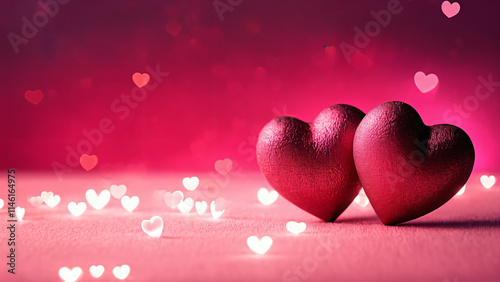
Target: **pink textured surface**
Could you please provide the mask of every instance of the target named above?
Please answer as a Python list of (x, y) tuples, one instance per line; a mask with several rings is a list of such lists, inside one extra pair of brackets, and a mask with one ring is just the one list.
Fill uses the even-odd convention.
[[(226, 212), (217, 220), (195, 214), (184, 215), (170, 209), (163, 203), (154, 201), (152, 196), (155, 189), (177, 190), (182, 188), (181, 181), (185, 175), (113, 175), (103, 178), (91, 173), (65, 179), (61, 184), (51, 176), (18, 172), (18, 205), (26, 208), (25, 219), (17, 226), (17, 275), (7, 274), (5, 262), (7, 253), (6, 208), (0, 210), (1, 229), (0, 246), (1, 264), (0, 281), (59, 281), (58, 268), (79, 266), (84, 270), (80, 281), (117, 281), (112, 275), (112, 267), (124, 264), (130, 265), (131, 271), (126, 281), (283, 281), (446, 281), (500, 281), (500, 191), (498, 184), (489, 190), (483, 188), (479, 182), (479, 175), (472, 176), (463, 195), (456, 197), (439, 209), (423, 217), (399, 226), (384, 226), (376, 217), (370, 206), (363, 208), (354, 203), (333, 223), (323, 222), (280, 198), (270, 206), (263, 206), (256, 200), (257, 189), (268, 186), (261, 174), (231, 175), (222, 178), (220, 189), (211, 191), (210, 196), (220, 196), (226, 198)], [(85, 201), (85, 191), (91, 188), (99, 191), (121, 182), (128, 186), (127, 195), (138, 195), (141, 203), (133, 213), (126, 212), (114, 197), (102, 211), (95, 211), (90, 207), (79, 219), (70, 215), (66, 207), (70, 201)], [(61, 196), (61, 204), (54, 209), (32, 207), (26, 199), (43, 191), (52, 191)], [(246, 245), (246, 238), (252, 235), (269, 235), (275, 240), (270, 250), (262, 256), (253, 254)], [(157, 214), (163, 218), (165, 227), (161, 238), (150, 238), (140, 228), (141, 221)], [(307, 222), (307, 230), (298, 236), (285, 231), (285, 223), (290, 220)], [(100, 279), (91, 278), (88, 268), (101, 263), (106, 269)], [(193, 192), (185, 191), (187, 195), (202, 199), (206, 194), (201, 187)], [(292, 273), (303, 266), (316, 268), (309, 272), (303, 270), (304, 280)], [(213, 174), (198, 175), (204, 184), (217, 179)], [(328, 245), (331, 252), (326, 252), (321, 245)]]

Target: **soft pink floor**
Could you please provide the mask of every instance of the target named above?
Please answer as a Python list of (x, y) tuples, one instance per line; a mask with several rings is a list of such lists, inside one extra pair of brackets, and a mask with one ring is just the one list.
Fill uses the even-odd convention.
[[(325, 223), (300, 210), (281, 198), (270, 206), (264, 206), (257, 201), (257, 189), (269, 186), (260, 174), (232, 175), (219, 179), (218, 190), (204, 193), (202, 187), (190, 193), (181, 186), (182, 178), (193, 174), (147, 175), (113, 175), (103, 178), (91, 173), (68, 176), (60, 184), (52, 174), (29, 174), (18, 171), (18, 205), (26, 208), (25, 217), (17, 228), (17, 263), (15, 275), (8, 274), (5, 262), (7, 253), (6, 206), (0, 210), (1, 220), (0, 255), (2, 259), (0, 281), (61, 281), (57, 273), (61, 267), (81, 267), (84, 271), (79, 281), (117, 281), (111, 272), (114, 266), (128, 264), (132, 269), (126, 281), (444, 281), (500, 281), (500, 189), (498, 184), (489, 190), (481, 186), (478, 175), (472, 176), (463, 195), (456, 197), (435, 212), (421, 218), (399, 226), (385, 226), (380, 223), (370, 206), (363, 208), (354, 203), (335, 223)], [(92, 188), (99, 192), (112, 184), (127, 184), (127, 195), (137, 195), (141, 198), (138, 208), (132, 213), (125, 211), (114, 197), (103, 210), (97, 211), (90, 207), (79, 219), (68, 213), (67, 204), (71, 201), (85, 201), (85, 190)], [(188, 215), (183, 215), (153, 198), (153, 191), (161, 189), (169, 191), (181, 190), (188, 196), (209, 200), (208, 196), (226, 198), (226, 211), (219, 220), (212, 220), (209, 212), (199, 217), (194, 210)], [(35, 208), (27, 201), (28, 197), (39, 195), (42, 190), (52, 191), (61, 196), (61, 203), (53, 209), (47, 207)], [(270, 235), (274, 242), (270, 250), (264, 255), (253, 254), (245, 243), (250, 235)], [(161, 238), (151, 238), (141, 230), (141, 220), (160, 215), (166, 224)], [(291, 220), (307, 222), (306, 232), (295, 236), (285, 229), (285, 223)], [(96, 280), (89, 275), (89, 266), (101, 264), (106, 268), (103, 276)], [(202, 181), (216, 180), (215, 174), (198, 175)], [(301, 271), (302, 278), (292, 272)], [(5, 199), (3, 192), (0, 198)]]

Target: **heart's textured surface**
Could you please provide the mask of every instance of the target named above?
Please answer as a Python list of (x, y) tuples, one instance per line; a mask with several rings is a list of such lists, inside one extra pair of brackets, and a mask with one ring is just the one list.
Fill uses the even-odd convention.
[(282, 196), (300, 208), (326, 221), (333, 221), (346, 209), (356, 196), (361, 188), (354, 164), (352, 151), (353, 147), (353, 139), (356, 128), (364, 116), (363, 112), (356, 108), (348, 105), (334, 105), (322, 111), (311, 124), (292, 117), (279, 117), (271, 121), (262, 129), (257, 142), (257, 160), (262, 172), (272, 187)]
[(395, 224), (414, 219), (424, 215), (436, 209), (445, 203), (455, 195), (467, 181), (472, 170), (475, 158), (473, 145), (467, 134), (461, 129), (452, 125), (441, 124), (428, 127), (424, 124), (418, 113), (410, 105), (400, 102), (387, 102), (377, 107), (368, 113), (358, 126), (354, 139), (354, 158), (357, 171), (363, 187), (371, 204), (381, 221), (385, 224)]

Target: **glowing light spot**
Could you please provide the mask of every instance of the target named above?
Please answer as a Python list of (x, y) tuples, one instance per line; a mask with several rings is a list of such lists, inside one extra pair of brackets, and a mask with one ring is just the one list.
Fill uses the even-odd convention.
[(268, 236), (264, 236), (260, 239), (256, 236), (251, 236), (247, 238), (247, 244), (250, 249), (254, 252), (261, 255), (265, 254), (271, 247), (273, 243), (273, 242), (272, 238)]
[(124, 265), (120, 266), (116, 266), (113, 270), (113, 274), (117, 279), (122, 280), (126, 279), (130, 273), (131, 268), (127, 265)]
[(25, 209), (20, 207), (16, 207), (15, 209), (15, 213), (18, 220), (21, 221), (23, 218), (25, 214)]
[(257, 197), (260, 203), (261, 203), (264, 205), (270, 205), (276, 201), (279, 195), (275, 190), (270, 191), (263, 187), (258, 190)]
[(456, 196), (460, 196), (460, 195), (464, 194), (466, 187), (466, 185), (465, 185), (457, 192)]
[(185, 177), (182, 182), (183, 185), (187, 190), (192, 191), (193, 191), (198, 187), (199, 183), (199, 178), (195, 176), (194, 176), (190, 178), (189, 177)]
[(127, 196), (123, 196), (121, 199), (121, 203), (124, 209), (130, 212), (133, 212), (137, 207), (139, 203), (139, 198), (136, 196), (131, 197)]
[(137, 72), (132, 75), (132, 79), (134, 83), (137, 87), (141, 88), (148, 84), (150, 77), (149, 75), (150, 74)]
[(79, 267), (75, 267), (71, 269), (70, 269), (67, 267), (61, 267), (59, 271), (59, 275), (62, 280), (66, 282), (74, 282), (78, 280), (82, 274), (83, 272), (81, 268)]
[(194, 202), (193, 199), (188, 197), (189, 198), (187, 198), (179, 203), (177, 206), (178, 209), (183, 213), (189, 213), (194, 206)]
[(110, 187), (110, 191), (112, 196), (117, 199), (121, 199), (125, 194), (127, 190), (127, 189), (126, 185), (122, 185), (124, 184), (120, 185), (111, 185)]
[(77, 204), (74, 202), (70, 202), (68, 205), (68, 209), (73, 216), (81, 216), (85, 211), (87, 207), (85, 203), (84, 202), (80, 202)]
[(25, 92), (25, 99), (29, 102), (35, 105), (39, 103), (42, 99), (43, 97), (43, 92), (37, 89), (38, 90), (33, 91), (29, 90)]
[(457, 2), (451, 3), (448, 1), (444, 1), (441, 6), (441, 7), (443, 14), (449, 18), (453, 17), (459, 13), (460, 9), (460, 4)]
[(154, 216), (149, 220), (143, 220), (141, 224), (142, 230), (148, 235), (152, 237), (160, 237), (163, 230), (163, 221), (161, 217), (159, 216)]
[(366, 207), (368, 205), (369, 201), (364, 190), (365, 189), (361, 189), (359, 193), (354, 200), (354, 202), (358, 204), (361, 207)]
[(433, 73), (427, 75), (423, 72), (422, 71), (418, 71), (414, 76), (414, 80), (415, 84), (419, 90), (423, 93), (426, 93), (432, 90), (437, 86), (438, 82), (438, 78), (435, 74), (431, 74)]
[(86, 193), (86, 197), (87, 201), (93, 208), (97, 210), (101, 210), (103, 208), (109, 203), (111, 196), (111, 194), (109, 190), (103, 190), (98, 196), (95, 190), (91, 189), (89, 189)]
[(214, 201), (212, 201), (210, 206), (211, 210), (212, 217), (215, 219), (217, 219), (221, 217), (225, 210), (225, 206), (224, 201), (222, 198), (219, 198)]
[(31, 197), (27, 200), (35, 207), (40, 207), (44, 202), (41, 196), (36, 196), (35, 197)]
[(207, 209), (208, 207), (208, 206), (207, 202), (203, 201), (196, 201), (195, 205), (196, 209), (196, 211), (197, 211), (199, 215), (203, 215)]
[(290, 232), (297, 235), (298, 234), (302, 233), (306, 228), (306, 224), (303, 222), (298, 223), (298, 222), (291, 221), (286, 224), (286, 229)]
[(166, 205), (173, 209), (174, 209), (183, 201), (184, 197), (183, 193), (180, 191), (176, 191), (172, 193), (168, 192), (165, 193), (163, 198)]
[(223, 175), (227, 175), (232, 168), (233, 164), (233, 162), (229, 159), (227, 158), (223, 160), (217, 160), (215, 163), (215, 169), (219, 174)]
[(80, 163), (83, 168), (87, 171), (89, 171), (94, 168), (97, 164), (98, 163), (98, 159), (96, 155), (89, 156), (88, 154), (83, 154), (80, 158)]
[(480, 180), (482, 184), (486, 189), (490, 189), (496, 182), (496, 180), (495, 176), (491, 175), (492, 176), (482, 175), (480, 178)]

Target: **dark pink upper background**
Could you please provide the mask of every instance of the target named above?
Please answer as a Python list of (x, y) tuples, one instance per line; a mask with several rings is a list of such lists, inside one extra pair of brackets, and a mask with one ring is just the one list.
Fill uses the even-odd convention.
[[(441, 11), (441, 1), (401, 1), (402, 12), (392, 16), (391, 22), (379, 32), (352, 62), (348, 64), (339, 47), (341, 41), (353, 45), (356, 26), (363, 29), (373, 18), (369, 11), (387, 9), (387, 1), (245, 1), (224, 13), (221, 21), (211, 1), (74, 1), (59, 7), (59, 12), (26, 44), (21, 44), (16, 55), (7, 37), (9, 31), (21, 35), (22, 17), (30, 19), (38, 9), (37, 1), (0, 1), (1, 69), (0, 81), (2, 153), (1, 168), (15, 167), (19, 170), (51, 171), (54, 161), (66, 165), (66, 146), (76, 149), (78, 143), (86, 138), (81, 131), (96, 129), (103, 118), (110, 118), (117, 128), (90, 151), (100, 159), (95, 171), (130, 170), (165, 171), (212, 170), (215, 159), (229, 158), (245, 169), (257, 170), (254, 147), (258, 133), (266, 122), (278, 115), (291, 115), (310, 122), (324, 107), (340, 103), (351, 104), (366, 112), (386, 101), (399, 100), (414, 106), (426, 124), (451, 123), (460, 126), (469, 134), (476, 148), (475, 171), (491, 171), (500, 168), (499, 129), (500, 87), (464, 117), (454, 112), (454, 104), (461, 105), (475, 92), (480, 76), (500, 82), (500, 4), (496, 1), (460, 1), (461, 12), (449, 20)], [(133, 90), (132, 74), (157, 67), (171, 74), (122, 120), (111, 109), (112, 101)], [(437, 74), (440, 85), (431, 92), (423, 94), (416, 88), (412, 78), (417, 71)], [(45, 94), (40, 104), (34, 105), (24, 99), (25, 91), (39, 89)], [(73, 172), (84, 171), (80, 166), (75, 166)], [(325, 51), (324, 45), (334, 46)]]

